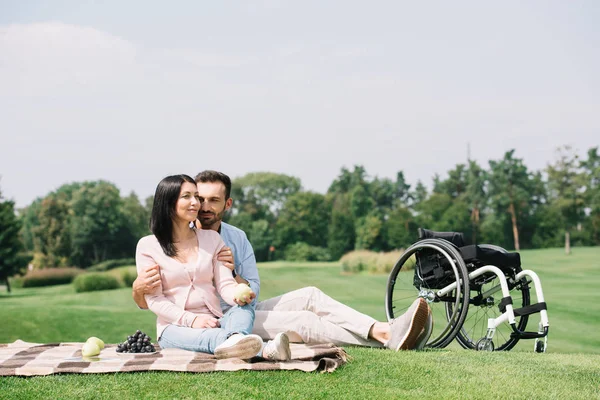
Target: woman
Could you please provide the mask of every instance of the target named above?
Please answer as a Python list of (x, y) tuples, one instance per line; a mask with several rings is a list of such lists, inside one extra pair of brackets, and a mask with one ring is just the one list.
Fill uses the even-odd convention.
[[(196, 220), (200, 204), (195, 180), (186, 175), (175, 175), (164, 178), (157, 186), (152, 211), (150, 227), (153, 234), (139, 240), (136, 252), (136, 262), (138, 274), (152, 266), (160, 265), (160, 285), (151, 293), (144, 295), (148, 306), (157, 316), (157, 338), (162, 349), (171, 347), (214, 354), (218, 358), (233, 357), (247, 359), (260, 354), (269, 359), (281, 360), (290, 359), (289, 340), (284, 332), (264, 348), (260, 336), (250, 334), (254, 321), (254, 310), (250, 303), (255, 297), (254, 292), (240, 300), (234, 300), (234, 292), (237, 285), (230, 272), (216, 257), (224, 244), (217, 232), (206, 230), (195, 229), (192, 222)], [(225, 302), (234, 305), (223, 315), (217, 292)]]

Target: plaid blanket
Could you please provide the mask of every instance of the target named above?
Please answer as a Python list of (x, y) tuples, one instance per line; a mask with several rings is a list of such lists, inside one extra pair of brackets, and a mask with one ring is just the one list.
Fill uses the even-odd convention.
[(292, 370), (330, 372), (347, 362), (346, 351), (331, 344), (319, 345), (290, 344), (292, 352), (292, 360), (284, 362), (273, 362), (257, 357), (247, 361), (233, 358), (229, 359), (217, 360), (213, 355), (176, 349), (161, 349), (156, 345), (158, 352), (151, 354), (142, 354), (116, 353), (116, 345), (107, 344), (98, 357), (82, 358), (81, 353), (82, 343), (65, 343), (43, 344), (29, 343), (18, 340), (10, 344), (0, 344), (0, 376), (26, 376), (47, 375), (59, 373), (101, 373), (147, 371), (159, 371), (206, 372), (248, 370)]

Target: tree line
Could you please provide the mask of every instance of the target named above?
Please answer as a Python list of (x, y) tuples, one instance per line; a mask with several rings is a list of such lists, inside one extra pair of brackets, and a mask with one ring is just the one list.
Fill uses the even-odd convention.
[[(336, 260), (351, 250), (364, 249), (383, 251), (405, 248), (416, 241), (418, 226), (443, 231), (461, 231), (471, 243), (492, 243), (511, 250), (577, 245), (600, 245), (600, 158), (597, 147), (591, 148), (583, 158), (566, 146), (556, 150), (556, 159), (542, 171), (531, 171), (512, 149), (499, 160), (490, 160), (485, 167), (474, 161), (458, 164), (443, 178), (436, 174), (429, 190), (420, 180), (413, 186), (407, 182), (402, 171), (397, 172), (395, 179), (371, 177), (363, 166), (357, 164), (351, 169), (343, 168), (324, 194), (303, 190), (300, 178), (271, 172), (256, 172), (234, 179), (232, 191), (233, 207), (224, 219), (246, 232), (259, 261), (279, 259)], [(113, 183), (103, 181), (66, 184), (15, 213), (13, 202), (0, 198), (0, 268), (7, 271), (6, 263), (21, 264), (27, 259), (37, 268), (69, 266), (86, 267), (110, 259), (132, 257), (138, 239), (147, 234), (152, 196), (142, 201), (133, 193), (123, 197)], [(12, 262), (7, 252), (11, 248)]]

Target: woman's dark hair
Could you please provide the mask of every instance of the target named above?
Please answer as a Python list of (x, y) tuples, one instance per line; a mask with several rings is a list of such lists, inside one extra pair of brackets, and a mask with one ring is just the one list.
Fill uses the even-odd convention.
[(176, 256), (177, 252), (173, 242), (173, 221), (176, 211), (175, 212), (176, 205), (183, 183), (188, 182), (196, 185), (194, 179), (187, 175), (181, 174), (166, 177), (160, 181), (155, 191), (150, 223), (150, 229), (158, 241), (166, 255), (170, 257)]

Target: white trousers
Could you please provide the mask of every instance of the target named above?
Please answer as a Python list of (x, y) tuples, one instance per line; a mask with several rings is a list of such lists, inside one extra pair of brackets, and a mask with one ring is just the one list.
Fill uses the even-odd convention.
[(310, 344), (325, 343), (332, 343), (336, 345), (354, 345), (376, 347), (382, 346), (378, 341), (368, 339), (369, 330), (377, 320), (359, 312), (339, 302), (328, 296), (316, 287), (305, 287), (273, 298), (258, 302), (256, 308), (254, 327), (252, 333), (259, 335), (265, 340), (272, 340), (278, 332), (287, 332), (291, 341)]

